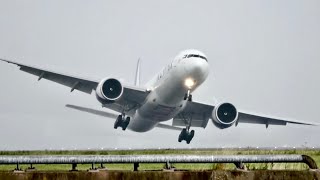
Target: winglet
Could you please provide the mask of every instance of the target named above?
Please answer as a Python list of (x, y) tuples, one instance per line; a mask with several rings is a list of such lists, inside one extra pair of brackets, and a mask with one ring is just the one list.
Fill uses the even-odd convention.
[(135, 86), (140, 86), (140, 59), (139, 57), (137, 64), (136, 70), (135, 81)]

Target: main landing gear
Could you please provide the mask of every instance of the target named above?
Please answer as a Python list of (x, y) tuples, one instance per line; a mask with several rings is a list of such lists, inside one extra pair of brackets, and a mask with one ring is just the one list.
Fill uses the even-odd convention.
[(188, 90), (184, 97), (184, 100), (192, 101), (192, 96), (190, 90)]
[(121, 114), (123, 115), (119, 115), (116, 120), (114, 124), (114, 129), (118, 129), (116, 128), (121, 127), (123, 131), (126, 130), (127, 127), (130, 122), (130, 117), (126, 117), (125, 114)]
[(181, 132), (178, 139), (178, 142), (182, 142), (184, 140), (188, 143), (186, 144), (190, 144), (190, 143), (194, 136), (195, 132), (196, 131), (192, 130), (190, 132), (189, 128), (184, 128)]

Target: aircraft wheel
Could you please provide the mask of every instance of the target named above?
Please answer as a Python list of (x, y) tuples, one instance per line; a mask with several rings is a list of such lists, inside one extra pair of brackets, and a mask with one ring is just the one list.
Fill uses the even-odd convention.
[(187, 133), (187, 132), (186, 128), (183, 128), (182, 132), (181, 130), (181, 135), (184, 137)]
[(130, 122), (130, 117), (126, 117), (126, 119), (123, 123), (122, 131), (123, 129), (123, 131), (126, 130), (127, 127)]
[(119, 115), (116, 120), (114, 124), (114, 129), (117, 129), (118, 128), (120, 123), (122, 119), (122, 115)]
[(188, 97), (187, 92), (184, 97), (184, 100), (187, 100)]
[(130, 117), (127, 117), (125, 121), (125, 124), (127, 127), (130, 122)]
[(191, 130), (190, 134), (191, 140), (194, 136), (195, 132), (194, 130)]

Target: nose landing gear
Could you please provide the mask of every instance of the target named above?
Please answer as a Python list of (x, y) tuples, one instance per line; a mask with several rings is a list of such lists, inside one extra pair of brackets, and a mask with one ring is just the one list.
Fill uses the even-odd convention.
[(121, 127), (123, 131), (126, 130), (127, 127), (130, 122), (130, 117), (125, 117), (125, 114), (122, 114), (118, 116), (114, 124), (114, 129), (118, 129), (116, 128)]
[(186, 144), (190, 144), (190, 143), (194, 136), (195, 132), (194, 130), (189, 131), (189, 127), (188, 129), (186, 128), (184, 128), (181, 132), (178, 138), (178, 142), (182, 142), (184, 140), (188, 143)]
[(188, 90), (184, 97), (184, 100), (192, 101), (192, 96), (190, 90)]

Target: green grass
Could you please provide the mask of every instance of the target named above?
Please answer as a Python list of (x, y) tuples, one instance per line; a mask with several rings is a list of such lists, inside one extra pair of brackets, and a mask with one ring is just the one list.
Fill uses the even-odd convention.
[[(267, 155), (276, 154), (302, 154), (307, 155), (311, 157), (315, 160), (318, 165), (320, 164), (320, 150), (307, 149), (285, 150), (276, 150), (242, 149), (225, 149), (203, 150), (174, 150), (170, 149), (168, 150), (127, 150), (109, 151), (105, 150), (101, 151), (0, 151), (0, 155), (142, 155), (165, 154), (182, 154), (205, 155), (256, 155), (269, 154)], [(249, 170), (264, 169), (281, 169), (300, 170), (304, 170), (308, 169), (308, 165), (301, 163), (248, 163), (244, 165), (246, 165)], [(177, 169), (196, 170), (223, 170), (233, 169), (236, 167), (232, 164), (214, 164), (210, 163), (188, 164), (176, 163), (171, 165)], [(52, 170), (70, 170), (72, 165), (34, 165), (37, 170), (41, 170), (45, 171)], [(133, 164), (104, 164), (108, 169), (113, 170), (133, 170)], [(139, 170), (162, 170), (165, 165), (157, 163), (159, 164), (140, 164)], [(17, 166), (13, 165), (0, 165), (0, 171), (7, 171), (12, 170)], [(78, 170), (87, 170), (91, 168), (91, 165), (85, 165), (79, 164), (77, 167)], [(20, 168), (22, 169), (26, 169), (30, 166), (26, 165), (21, 165)], [(98, 163), (96, 167), (100, 166)]]

